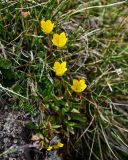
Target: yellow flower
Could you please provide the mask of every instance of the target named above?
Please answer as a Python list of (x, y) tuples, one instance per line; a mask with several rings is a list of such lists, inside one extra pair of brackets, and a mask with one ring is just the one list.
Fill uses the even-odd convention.
[(64, 145), (64, 144), (60, 142), (56, 145), (58, 145), (58, 147), (63, 147)]
[(54, 64), (53, 68), (55, 73), (56, 73), (57, 76), (63, 76), (63, 75), (67, 70), (66, 65), (66, 61), (65, 61), (61, 63), (60, 63), (56, 61)]
[(73, 79), (73, 85), (71, 86), (72, 90), (78, 93), (82, 92), (86, 89), (87, 85), (85, 84), (85, 80), (82, 79), (80, 80)]
[(50, 21), (52, 20), (46, 20), (48, 21), (41, 20), (41, 27), (42, 31), (46, 34), (50, 34), (48, 33), (52, 32), (54, 25), (55, 24)]
[(54, 34), (53, 37), (52, 41), (54, 45), (60, 48), (63, 48), (66, 44), (67, 40), (66, 35), (63, 31), (60, 35), (58, 34)]
[(53, 149), (53, 148), (54, 147), (50, 146), (46, 149), (49, 151)]
[(52, 147), (55, 149), (56, 149), (60, 148), (64, 146), (65, 145), (60, 142)]

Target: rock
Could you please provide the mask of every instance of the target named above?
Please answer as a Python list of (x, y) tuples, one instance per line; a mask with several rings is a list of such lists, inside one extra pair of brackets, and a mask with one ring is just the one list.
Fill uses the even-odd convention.
[[(24, 156), (23, 149), (21, 149), (21, 145), (22, 147), (25, 143), (23, 139), (22, 138), (22, 134), (21, 136), (22, 130), (24, 126), (21, 124), (22, 120), (26, 120), (24, 119), (24, 115), (23, 113), (18, 111), (13, 113), (10, 112), (6, 110), (0, 110), (0, 154), (3, 153), (7, 152), (7, 154), (3, 154), (2, 158), (1, 156), (0, 159), (1, 160), (26, 160), (26, 158)], [(21, 121), (19, 120), (18, 119), (19, 116), (22, 117)]]

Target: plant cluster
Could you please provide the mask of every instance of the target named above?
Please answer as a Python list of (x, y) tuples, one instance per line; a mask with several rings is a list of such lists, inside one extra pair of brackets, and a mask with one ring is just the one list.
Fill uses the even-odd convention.
[[(59, 82), (54, 82), (56, 83), (52, 85), (58, 86), (59, 84), (61, 94), (63, 97), (64, 93), (66, 96), (64, 97), (61, 98), (64, 104), (65, 104), (68, 102), (67, 101), (66, 97), (69, 93), (70, 91), (66, 89), (70, 86), (70, 90), (72, 89), (75, 92), (79, 94), (77, 96), (81, 96), (83, 95), (79, 93), (83, 92), (86, 88), (87, 86), (84, 79), (78, 79), (80, 80), (74, 79), (73, 78), (73, 83), (74, 84), (70, 85), (69, 82), (64, 79), (62, 79), (62, 76), (64, 76), (65, 72), (69, 70), (67, 67), (67, 63), (66, 61), (62, 61), (61, 64), (59, 61), (55, 60), (54, 64), (52, 68), (52, 69), (55, 73), (55, 74), (58, 78), (55, 79)], [(75, 125), (77, 128), (78, 124), (78, 121), (83, 122), (81, 121), (86, 122), (84, 119), (85, 119), (85, 116), (82, 116), (82, 114), (80, 119), (80, 113), (79, 108), (72, 108), (71, 110), (70, 106), (66, 106), (64, 105), (64, 106), (58, 109), (59, 114), (58, 112), (59, 118), (56, 122), (57, 128), (59, 128), (59, 134), (60, 134), (64, 135), (63, 131), (65, 126), (68, 130), (68, 132), (74, 134), (74, 129)], [(60, 54), (60, 55), (59, 59), (63, 59), (66, 57), (63, 57), (64, 51), (65, 47), (66, 49), (67, 38), (65, 32), (60, 33), (62, 34), (56, 34), (58, 33), (53, 34), (53, 38), (52, 41), (53, 45), (57, 47), (57, 49), (53, 49), (51, 43), (49, 34), (53, 31), (54, 25), (55, 24), (50, 21), (52, 20), (45, 20), (47, 21), (41, 20), (41, 29), (47, 37), (48, 43), (47, 41), (48, 47), (49, 48), (50, 48), (49, 52), (50, 56), (55, 53), (58, 48), (59, 52), (63, 52), (63, 54)], [(37, 135), (33, 135), (32, 141), (33, 140), (39, 144), (41, 149), (45, 146), (44, 141), (46, 137), (48, 138), (46, 139), (52, 140), (53, 136), (56, 134), (57, 130), (53, 131), (54, 126), (53, 125), (53, 124), (50, 124), (52, 121), (48, 124), (52, 127), (50, 129), (52, 133), (53, 134), (49, 134), (48, 132), (49, 137), (46, 136), (46, 134), (42, 133), (37, 133)], [(63, 145), (63, 144), (59, 142), (55, 144), (48, 146), (47, 150), (49, 151), (53, 149), (57, 149), (64, 146)], [(70, 117), (70, 114), (74, 114), (74, 119), (75, 121), (70, 123), (70, 119), (72, 121), (73, 119), (68, 117)], [(56, 103), (60, 104), (60, 99), (56, 99)], [(52, 111), (57, 111), (53, 108), (52, 107)], [(39, 126), (39, 131), (42, 130)], [(61, 91), (61, 89), (63, 85), (63, 89)], [(69, 135), (65, 135), (66, 137), (68, 136), (69, 138)], [(68, 116), (67, 119), (66, 121), (66, 116)], [(51, 108), (51, 106), (48, 107)], [(51, 119), (53, 119), (52, 116)], [(59, 120), (61, 118), (61, 121)], [(49, 126), (47, 125), (46, 125), (47, 127)], [(81, 126), (82, 125), (78, 126), (81, 127)], [(70, 95), (71, 97), (71, 92)], [(55, 121), (54, 123), (55, 126)], [(45, 130), (46, 132), (46, 127)], [(41, 138), (40, 136), (41, 134)]]

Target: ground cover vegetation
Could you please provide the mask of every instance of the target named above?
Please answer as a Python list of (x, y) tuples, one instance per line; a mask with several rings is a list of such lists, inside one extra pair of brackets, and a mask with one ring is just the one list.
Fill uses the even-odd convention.
[(44, 149), (49, 154), (57, 149), (61, 155), (62, 159), (66, 159), (113, 160), (126, 160), (128, 156), (128, 65), (128, 13), (127, 15), (128, 5), (127, 1), (103, 0), (94, 0), (90, 1), (82, 0), (52, 0), (44, 1), (38, 0), (34, 1), (26, 0), (16, 0), (14, 1), (0, 0), (0, 88), (1, 96), (8, 102), (8, 106), (13, 110), (18, 110), (29, 114), (37, 120), (34, 123), (30, 122), (26, 125), (34, 131), (30, 141), (38, 146), (38, 150)]

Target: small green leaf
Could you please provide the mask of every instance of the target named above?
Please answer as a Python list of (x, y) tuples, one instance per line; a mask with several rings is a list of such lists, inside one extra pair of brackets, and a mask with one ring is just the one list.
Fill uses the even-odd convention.
[(73, 113), (81, 113), (76, 109), (74, 108), (70, 111)]
[(72, 119), (74, 120), (78, 120), (77, 121), (85, 123), (86, 122), (86, 118), (81, 115), (82, 114), (78, 114), (76, 115), (72, 115)]
[(53, 125), (52, 128), (55, 129), (62, 127), (59, 125)]
[(37, 135), (40, 139), (44, 139), (44, 137), (41, 133), (37, 133)]

